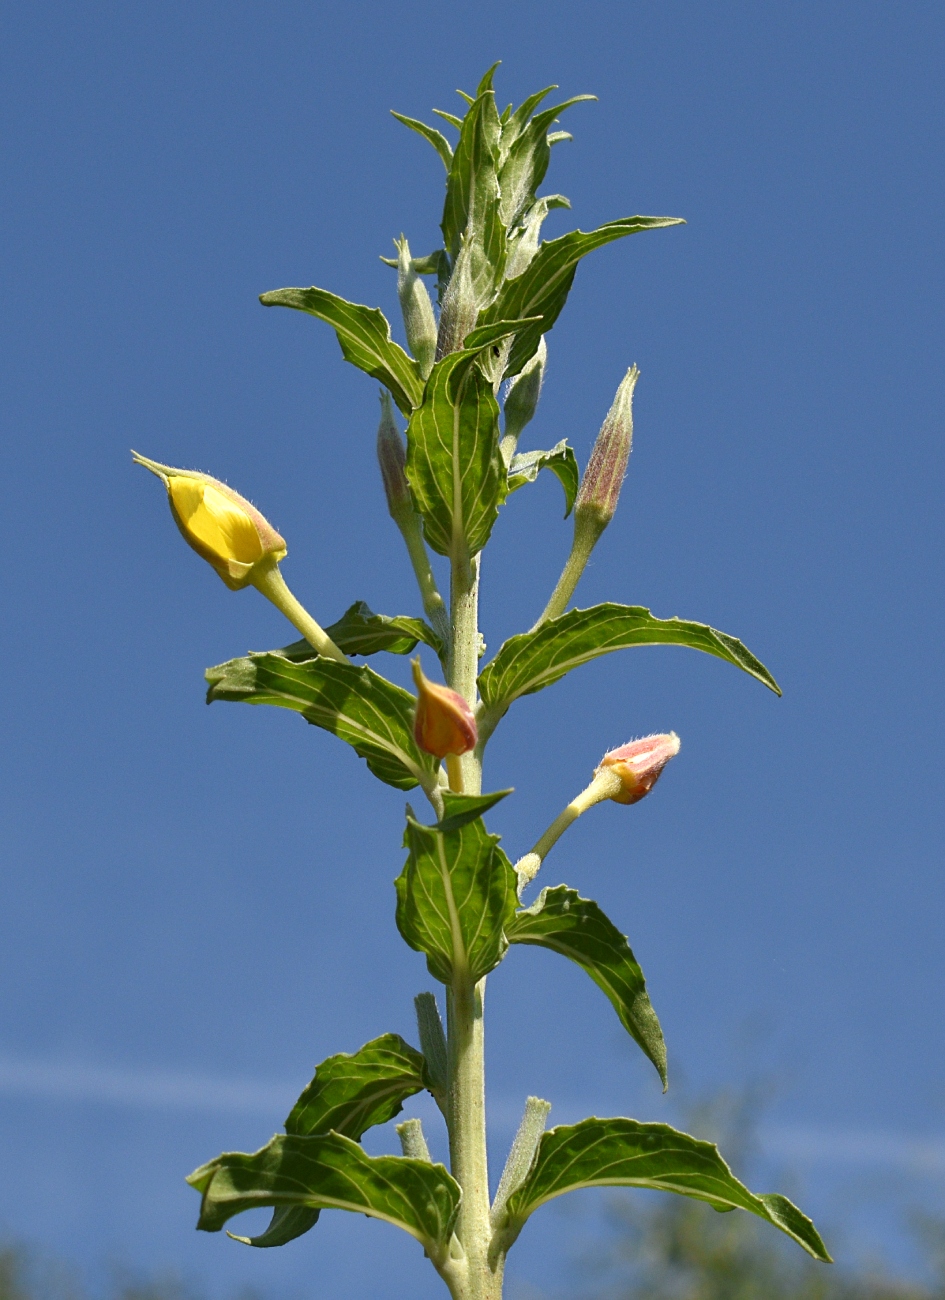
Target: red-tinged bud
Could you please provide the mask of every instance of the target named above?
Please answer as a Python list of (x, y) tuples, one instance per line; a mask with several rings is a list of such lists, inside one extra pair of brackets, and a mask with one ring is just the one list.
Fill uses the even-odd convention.
[(377, 437), (377, 455), (390, 514), (398, 522), (414, 511), (405, 472), (405, 450), (402, 437), (395, 422), (391, 401), (387, 390), (382, 390), (380, 395), (381, 407), (381, 416)]
[(475, 747), (478, 737), (476, 721), (472, 709), (463, 697), (451, 689), (432, 682), (423, 674), (418, 658), (412, 661), (413, 675), (418, 694), (414, 728), (415, 739), (421, 749), (441, 759), (466, 753)]
[(631, 451), (633, 433), (632, 410), (632, 396), (639, 374), (637, 367), (632, 365), (619, 387), (612, 406), (602, 426), (596, 441), (575, 502), (575, 526), (585, 519), (594, 523), (599, 531), (603, 531), (615, 512)]
[(612, 800), (624, 804), (632, 804), (643, 798), (654, 786), (666, 764), (680, 751), (680, 739), (675, 733), (652, 735), (629, 743), (606, 753), (596, 771), (596, 776), (607, 772), (619, 778), (620, 784), (615, 793), (608, 795)]

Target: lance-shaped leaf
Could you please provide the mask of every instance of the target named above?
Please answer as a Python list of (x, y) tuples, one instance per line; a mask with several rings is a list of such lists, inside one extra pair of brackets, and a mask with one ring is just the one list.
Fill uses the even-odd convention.
[(263, 1207), (316, 1210), (335, 1208), (361, 1213), (393, 1223), (418, 1239), (435, 1264), (444, 1260), (461, 1197), (460, 1188), (443, 1166), (401, 1157), (369, 1157), (355, 1141), (336, 1133), (312, 1136), (278, 1135), (255, 1154), (225, 1153), (189, 1175), (188, 1182), (203, 1194), (198, 1229), (218, 1232), (231, 1217), (246, 1210)]
[(603, 991), (614, 1007), (622, 1023), (658, 1071), (665, 1090), (666, 1084), (666, 1049), (660, 1025), (647, 993), (643, 973), (626, 939), (594, 901), (582, 898), (576, 891), (563, 885), (543, 890), (534, 904), (517, 912), (505, 930), (509, 942), (541, 946), (561, 954), (578, 964)]
[(436, 787), (436, 760), (419, 750), (413, 736), (414, 696), (366, 667), (343, 664), (320, 656), (300, 663), (293, 662), (277, 651), (241, 657), (207, 670), (208, 702), (220, 700), (273, 705), (297, 711), (309, 722), (332, 733), (351, 745), (380, 780), (405, 791), (419, 784), (428, 793)]
[(732, 1173), (715, 1146), (658, 1123), (641, 1123), (625, 1118), (602, 1119), (590, 1118), (576, 1125), (553, 1128), (542, 1136), (536, 1159), (525, 1182), (509, 1197), (503, 1233), (506, 1243), (514, 1240), (528, 1216), (543, 1203), (568, 1191), (595, 1186), (628, 1186), (670, 1191), (708, 1202), (720, 1212), (741, 1207), (779, 1228), (819, 1261), (831, 1260), (812, 1222), (782, 1195), (754, 1195)]
[(516, 698), (539, 690), (559, 680), (572, 669), (611, 651), (643, 645), (683, 645), (706, 652), (742, 669), (780, 695), (780, 688), (765, 667), (736, 639), (703, 624), (672, 618), (661, 621), (643, 607), (604, 603), (585, 609), (574, 609), (541, 625), (536, 631), (517, 635), (506, 641), (478, 678), (486, 720), (493, 725)]
[(679, 224), (680, 218), (635, 216), (610, 222), (590, 232), (574, 231), (554, 240), (543, 243), (523, 274), (504, 283), (496, 299), (480, 316), (479, 323), (484, 324), (494, 320), (539, 316), (540, 321), (523, 329), (513, 343), (505, 373), (510, 377), (518, 373), (535, 353), (542, 335), (551, 329), (565, 303), (580, 259), (593, 250), (615, 240), (640, 231)]
[(263, 305), (288, 307), (306, 312), (326, 322), (334, 328), (345, 359), (386, 386), (400, 409), (407, 416), (420, 404), (423, 394), (423, 378), (419, 364), (392, 340), (389, 323), (379, 309), (353, 303), (317, 287), (304, 288), (286, 288), (261, 294), (260, 300)]
[[(375, 614), (365, 602), (359, 600), (347, 610), (340, 620), (325, 629), (328, 635), (345, 654), (366, 656), (382, 651), (403, 655), (411, 652), (421, 640), (441, 655), (443, 648), (442, 640), (424, 620), (408, 616), (388, 616)], [(303, 638), (284, 647), (278, 652), (295, 663), (314, 658), (317, 654), (310, 642)]]
[(474, 363), (480, 348), (454, 352), (435, 364), (428, 381), (422, 406), (412, 415), (407, 431), (406, 473), (422, 518), (425, 538), (436, 552), (459, 559), (477, 554), (487, 540), (507, 492), (507, 474), (499, 449), (499, 409), (489, 382)]
[[(479, 817), (451, 831), (421, 824), (408, 814), (404, 845), (410, 851), (403, 871), (397, 880), (397, 923), (401, 934), (410, 947), (425, 954), (430, 973), (446, 985), (455, 979), (477, 981), (495, 967), (508, 949), (504, 931), (515, 910), (517, 880), (513, 867)], [(468, 810), (445, 791), (445, 819)]]
[(499, 148), (500, 156), (499, 184), (500, 190), (500, 214), (506, 227), (514, 226), (534, 201), (537, 189), (546, 174), (550, 158), (550, 146), (547, 136), (548, 128), (560, 113), (576, 103), (594, 99), (592, 95), (578, 95), (552, 108), (538, 113), (527, 122), (519, 121), (518, 114), (513, 115), (503, 130)]
[[(427, 1086), (424, 1057), (396, 1034), (386, 1034), (366, 1044), (355, 1054), (340, 1053), (327, 1059), (318, 1066), (314, 1077), (298, 1099), (284, 1125), (288, 1134), (299, 1136), (328, 1133), (333, 1130), (357, 1141), (369, 1127), (385, 1123), (402, 1111), (402, 1101)], [(279, 1206), (274, 1210), (270, 1224), (262, 1234), (239, 1239), (254, 1247), (267, 1248), (285, 1244), (310, 1230), (317, 1221), (320, 1211), (306, 1206)]]
[(441, 132), (421, 121), (401, 114), (390, 109), (392, 115), (400, 122), (426, 139), (436, 150), (449, 173), (452, 164), (453, 156), (453, 150), (447, 139)]
[(559, 479), (564, 490), (566, 502), (565, 519), (571, 513), (577, 493), (580, 479), (580, 473), (574, 452), (565, 439), (561, 440), (549, 451), (536, 450), (514, 455), (508, 469), (508, 489), (510, 493), (525, 485), (535, 481), (541, 469), (548, 469)]
[(490, 78), (488, 73), (460, 127), (460, 138), (450, 163), (442, 223), (445, 246), (453, 259), (458, 255), (462, 238), (477, 245), (500, 277), (504, 260), (505, 230), (499, 215), (499, 193), (496, 167), (500, 125)]
[(507, 796), (513, 792), (511, 788), (505, 790), (476, 795), (463, 794), (444, 792), (448, 805), (448, 810), (437, 824), (438, 829), (444, 832), (455, 831), (486, 812)]

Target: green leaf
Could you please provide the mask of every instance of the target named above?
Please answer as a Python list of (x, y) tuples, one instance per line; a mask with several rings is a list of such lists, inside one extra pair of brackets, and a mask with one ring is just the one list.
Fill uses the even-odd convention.
[(590, 1118), (576, 1125), (555, 1127), (542, 1135), (534, 1165), (524, 1183), (508, 1199), (505, 1235), (510, 1245), (528, 1216), (542, 1204), (568, 1191), (591, 1186), (633, 1186), (673, 1192), (706, 1201), (720, 1211), (743, 1208), (781, 1229), (816, 1259), (829, 1262), (830, 1257), (812, 1222), (783, 1196), (752, 1194), (732, 1173), (715, 1146), (658, 1123), (645, 1124), (622, 1118), (604, 1119)]
[(470, 821), (482, 816), (514, 790), (510, 789), (478, 795), (444, 792), (444, 798), (448, 812), (437, 824), (437, 828), (444, 833), (459, 830)]
[(516, 913), (505, 932), (509, 942), (541, 946), (561, 954), (578, 964), (608, 997), (624, 1026), (656, 1068), (665, 1089), (667, 1081), (665, 1043), (660, 1025), (647, 993), (643, 973), (626, 939), (595, 902), (583, 898), (574, 890), (562, 885), (554, 888), (544, 888), (533, 905)]
[(436, 760), (418, 749), (413, 736), (414, 696), (366, 667), (342, 664), (321, 656), (296, 664), (277, 651), (241, 657), (207, 670), (208, 702), (220, 700), (273, 705), (297, 711), (309, 722), (331, 732), (352, 746), (379, 779), (404, 791), (420, 784), (428, 793), (437, 787)]
[(536, 351), (541, 335), (550, 330), (564, 305), (580, 260), (588, 253), (612, 241), (643, 230), (681, 224), (678, 218), (636, 216), (610, 222), (590, 232), (573, 231), (557, 239), (543, 243), (523, 274), (504, 283), (495, 301), (480, 315), (480, 325), (499, 319), (512, 320), (528, 316), (541, 316), (540, 322), (528, 327), (518, 334), (512, 347), (506, 373), (509, 378), (518, 373)]
[(334, 328), (345, 359), (378, 380), (387, 387), (401, 411), (408, 416), (415, 407), (419, 406), (423, 395), (423, 378), (419, 364), (392, 340), (389, 323), (379, 309), (352, 303), (320, 288), (288, 288), (265, 293), (260, 296), (261, 304), (268, 306), (283, 306), (307, 312), (326, 322)]
[(388, 1033), (370, 1041), (353, 1054), (339, 1053), (328, 1058), (319, 1065), (312, 1080), (299, 1097), (285, 1123), (286, 1133), (299, 1136), (307, 1136), (335, 1131), (358, 1141), (368, 1128), (385, 1123), (402, 1111), (402, 1101), (427, 1087), (424, 1057), (397, 1035)]
[(433, 366), (422, 404), (410, 419), (407, 431), (406, 473), (423, 523), (425, 537), (434, 551), (458, 559), (477, 554), (487, 540), (507, 491), (507, 474), (499, 450), (499, 409), (490, 384), (474, 363), (478, 350), (467, 349), (447, 355)]
[(400, 122), (419, 134), (435, 148), (449, 173), (453, 157), (453, 150), (448, 140), (437, 129), (426, 124), (421, 121), (403, 115), (390, 109), (392, 115)]
[[(408, 946), (426, 954), (429, 973), (448, 986), (456, 979), (477, 981), (499, 963), (507, 950), (504, 928), (515, 912), (517, 879), (509, 860), (498, 846), (498, 837), (488, 835), (481, 817), (444, 832), (436, 826), (424, 826), (408, 815), (404, 845), (410, 851), (403, 871), (397, 880), (397, 925)], [(447, 820), (468, 810), (461, 797), (443, 792)]]
[(561, 440), (549, 451), (531, 451), (515, 455), (508, 469), (508, 489), (510, 494), (525, 484), (535, 482), (541, 469), (547, 469), (554, 473), (561, 483), (564, 490), (566, 502), (565, 519), (570, 514), (579, 488), (580, 472), (574, 452), (565, 439)]
[(672, 618), (661, 621), (643, 607), (604, 603), (585, 609), (574, 609), (543, 624), (537, 631), (516, 635), (505, 642), (479, 677), (479, 688), (485, 710), (496, 721), (516, 698), (539, 690), (561, 679), (570, 670), (611, 651), (649, 644), (682, 645), (701, 650), (739, 667), (780, 695), (780, 689), (765, 667), (736, 639), (703, 624)]
[(561, 112), (576, 103), (596, 98), (588, 95), (579, 95), (535, 116), (528, 122), (517, 122), (517, 113), (503, 130), (500, 145), (501, 166), (499, 171), (500, 215), (507, 228), (516, 225), (534, 201), (537, 189), (546, 174), (550, 158), (550, 147), (547, 137), (547, 128)]
[(501, 278), (504, 266), (506, 234), (499, 212), (499, 189), (496, 169), (498, 140), (501, 128), (496, 109), (494, 92), (489, 87), (480, 92), (464, 118), (449, 171), (442, 224), (445, 246), (454, 262), (464, 241), (471, 254), (471, 272), (477, 300), (487, 302)]
[(365, 602), (359, 600), (347, 610), (340, 620), (324, 630), (345, 654), (366, 656), (382, 650), (401, 655), (410, 653), (420, 641), (428, 645), (439, 655), (443, 650), (442, 640), (424, 620), (406, 616), (388, 616), (375, 614)]
[[(327, 1059), (317, 1067), (314, 1078), (301, 1095), (285, 1123), (286, 1133), (299, 1136), (328, 1133), (333, 1130), (357, 1141), (369, 1127), (385, 1123), (402, 1111), (403, 1100), (427, 1087), (424, 1057), (396, 1034), (386, 1034), (366, 1044), (353, 1055), (340, 1053)], [(306, 1207), (279, 1206), (274, 1210), (270, 1224), (261, 1235), (239, 1239), (255, 1247), (272, 1247), (285, 1244), (310, 1230), (319, 1218), (319, 1210)]]
[(461, 1198), (460, 1187), (442, 1165), (392, 1156), (369, 1157), (355, 1141), (336, 1133), (312, 1136), (279, 1135), (254, 1154), (226, 1153), (198, 1169), (186, 1180), (203, 1194), (198, 1229), (211, 1232), (219, 1231), (230, 1218), (246, 1210), (263, 1207), (317, 1210), (335, 1208), (359, 1212), (394, 1224), (418, 1239), (435, 1264), (444, 1260)]

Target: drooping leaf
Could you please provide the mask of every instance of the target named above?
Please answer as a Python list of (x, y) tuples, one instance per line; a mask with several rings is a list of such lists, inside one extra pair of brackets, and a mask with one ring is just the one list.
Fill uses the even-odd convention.
[[(498, 838), (488, 834), (480, 816), (446, 832), (435, 826), (424, 826), (408, 815), (405, 845), (409, 850), (407, 862), (397, 881), (397, 925), (408, 946), (426, 954), (429, 973), (446, 985), (455, 978), (477, 981), (497, 965), (508, 947), (503, 931), (515, 911), (517, 879), (510, 862), (498, 845)], [(465, 804), (445, 791), (445, 820), (467, 811)]]
[[(366, 1044), (354, 1054), (340, 1053), (327, 1059), (318, 1066), (314, 1077), (299, 1098), (285, 1122), (286, 1133), (299, 1136), (328, 1133), (333, 1130), (357, 1141), (369, 1127), (385, 1123), (401, 1111), (403, 1100), (427, 1087), (424, 1057), (396, 1034), (386, 1034)], [(320, 1211), (304, 1206), (279, 1206), (274, 1210), (270, 1224), (261, 1235), (239, 1239), (250, 1245), (263, 1248), (285, 1244), (309, 1231), (316, 1224)]]
[(297, 711), (309, 722), (332, 733), (351, 745), (380, 780), (405, 791), (419, 784), (428, 793), (436, 788), (436, 760), (419, 750), (413, 736), (414, 696), (366, 667), (343, 664), (321, 656), (297, 664), (277, 651), (241, 657), (207, 670), (208, 702), (220, 700), (273, 705)]
[(326, 322), (334, 328), (345, 359), (386, 386), (400, 409), (407, 416), (420, 404), (423, 394), (423, 378), (419, 364), (392, 340), (389, 323), (379, 309), (349, 302), (325, 290), (313, 286), (309, 288), (286, 288), (261, 294), (260, 301), (265, 306), (284, 306), (306, 312)]
[(661, 621), (643, 607), (604, 603), (585, 609), (574, 609), (543, 624), (537, 631), (517, 635), (506, 641), (480, 675), (479, 688), (486, 714), (495, 722), (515, 699), (553, 684), (573, 668), (612, 651), (648, 644), (681, 645), (701, 650), (739, 667), (780, 695), (780, 689), (765, 667), (736, 639), (703, 624), (672, 618)]
[(419, 120), (410, 118), (391, 109), (391, 114), (400, 122), (423, 137), (434, 147), (441, 158), (447, 171), (450, 172), (453, 156), (453, 151), (449, 142), (441, 132)]
[(525, 271), (519, 276), (504, 283), (495, 301), (480, 316), (480, 325), (498, 319), (511, 320), (527, 316), (541, 316), (541, 321), (521, 331), (514, 340), (505, 374), (509, 377), (516, 375), (534, 354), (542, 335), (550, 330), (564, 305), (580, 260), (590, 252), (612, 241), (643, 230), (681, 224), (678, 218), (636, 216), (610, 222), (590, 232), (573, 231), (557, 239), (543, 243)]
[(277, 1135), (257, 1153), (226, 1153), (196, 1170), (186, 1180), (203, 1195), (198, 1229), (218, 1232), (231, 1217), (246, 1210), (263, 1207), (316, 1210), (335, 1208), (358, 1212), (393, 1223), (416, 1238), (436, 1264), (444, 1260), (461, 1197), (460, 1187), (442, 1165), (392, 1156), (369, 1157), (355, 1141), (336, 1133), (315, 1136)]
[(437, 824), (438, 829), (443, 832), (455, 831), (460, 829), (469, 822), (483, 815), (508, 795), (512, 793), (512, 788), (500, 791), (477, 795), (444, 792), (447, 800), (449, 810)]
[[(443, 650), (442, 640), (424, 620), (407, 616), (387, 616), (374, 613), (364, 601), (358, 601), (348, 608), (342, 618), (324, 630), (345, 654), (366, 656), (382, 651), (403, 655), (411, 652), (420, 641), (428, 645), (439, 655)], [(301, 649), (307, 642), (293, 643)]]
[(406, 473), (422, 518), (425, 538), (436, 552), (458, 559), (477, 554), (487, 540), (507, 491), (507, 475), (499, 450), (499, 409), (490, 384), (474, 364), (478, 349), (467, 349), (447, 355), (435, 364), (428, 380), (423, 403), (411, 418), (407, 432)]
[(643, 973), (626, 939), (595, 902), (582, 898), (575, 890), (562, 886), (543, 889), (533, 906), (517, 911), (505, 931), (509, 942), (541, 946), (561, 954), (578, 964), (602, 990), (615, 1008), (621, 1022), (656, 1068), (666, 1090), (666, 1049), (660, 1025), (647, 993)]
[(718, 1210), (745, 1209), (781, 1229), (817, 1260), (831, 1260), (812, 1222), (782, 1195), (754, 1195), (732, 1173), (715, 1146), (658, 1123), (646, 1124), (623, 1118), (604, 1119), (590, 1118), (576, 1125), (555, 1127), (542, 1136), (534, 1165), (523, 1185), (509, 1197), (504, 1233), (507, 1243), (514, 1240), (528, 1216), (543, 1203), (568, 1191), (590, 1186), (628, 1186), (670, 1191), (708, 1202)]
[(580, 472), (574, 452), (565, 439), (561, 440), (549, 451), (536, 450), (514, 455), (508, 469), (508, 489), (510, 494), (526, 484), (535, 481), (541, 469), (548, 469), (559, 479), (564, 490), (566, 503), (565, 519), (570, 514), (579, 488)]

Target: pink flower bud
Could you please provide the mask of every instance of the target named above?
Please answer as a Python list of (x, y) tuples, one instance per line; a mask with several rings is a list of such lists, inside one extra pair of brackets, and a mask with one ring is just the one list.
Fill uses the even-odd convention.
[(413, 675), (418, 693), (414, 727), (414, 734), (419, 748), (441, 759), (466, 753), (475, 747), (478, 737), (477, 726), (473, 712), (466, 700), (454, 690), (430, 681), (422, 672), (419, 659), (412, 660)]
[(620, 786), (610, 798), (619, 803), (632, 804), (640, 800), (652, 789), (668, 761), (680, 751), (680, 739), (675, 733), (652, 735), (626, 744), (605, 754), (595, 774), (599, 775), (606, 770), (620, 778)]
[(633, 434), (632, 399), (639, 372), (636, 366), (632, 366), (619, 386), (614, 401), (598, 435), (575, 502), (575, 517), (576, 523), (585, 516), (591, 516), (601, 532), (606, 527), (615, 512), (631, 451)]

